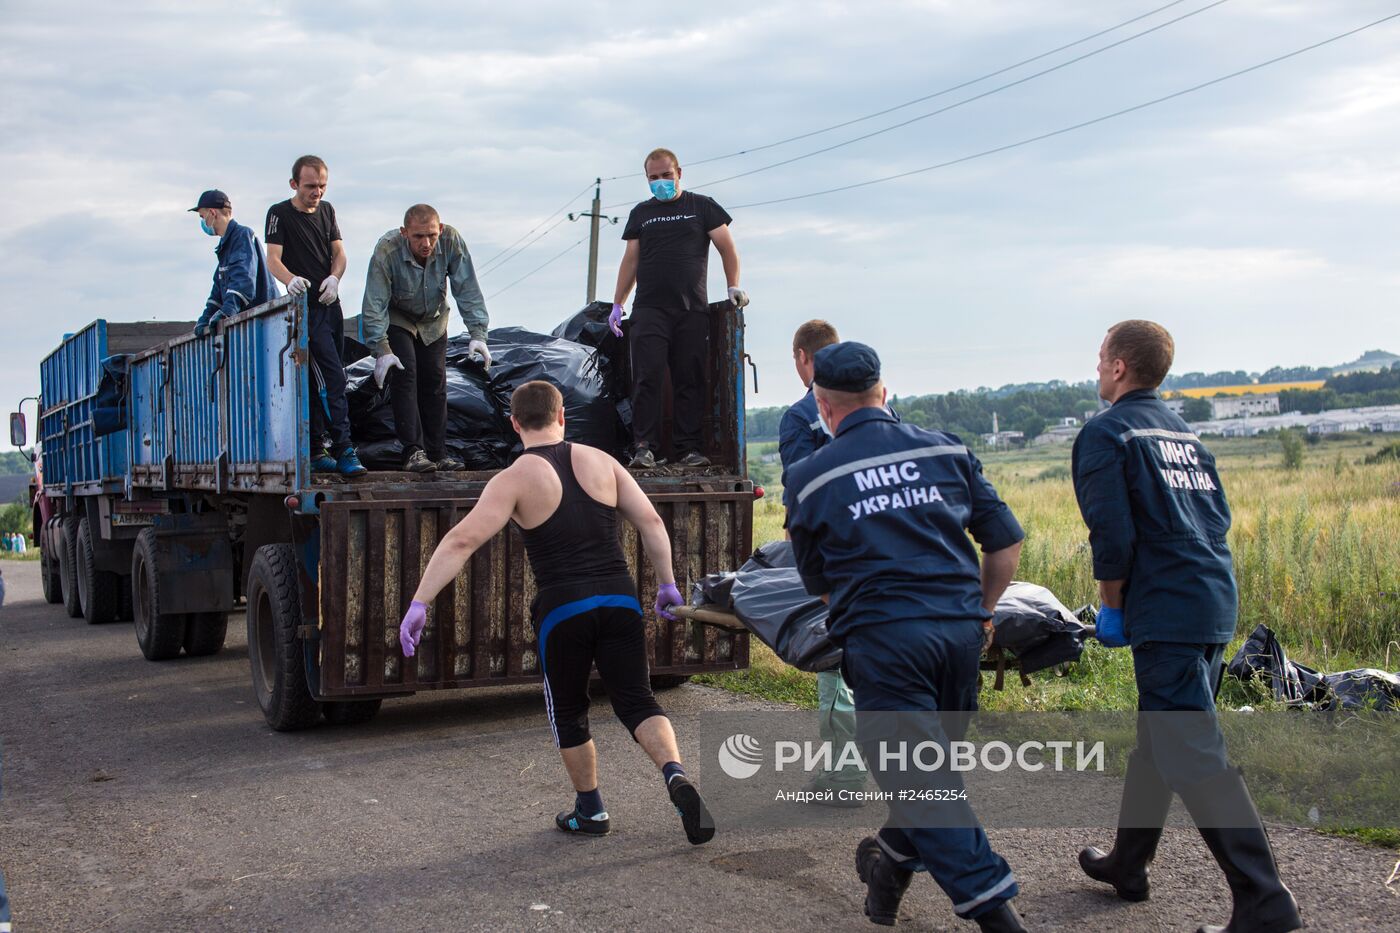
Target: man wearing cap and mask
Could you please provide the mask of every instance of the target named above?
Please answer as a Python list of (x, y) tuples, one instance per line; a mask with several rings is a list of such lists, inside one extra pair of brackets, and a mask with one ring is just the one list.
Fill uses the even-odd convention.
[(263, 250), (253, 231), (234, 221), (230, 198), (220, 190), (212, 189), (201, 193), (195, 207), (188, 209), (199, 215), (201, 228), (206, 235), (219, 238), (215, 250), (218, 260), (210, 295), (194, 329), (196, 336), (204, 336), (218, 321), (279, 297), (277, 285), (267, 266)]
[(459, 471), (465, 464), (446, 448), (447, 405), (446, 384), (447, 325), (449, 317), (447, 294), (450, 289), (469, 335), (468, 349), (488, 367), (492, 361), (486, 343), (488, 314), (466, 243), (455, 228), (442, 224), (436, 210), (425, 203), (408, 208), (401, 228), (387, 232), (377, 243), (370, 262), (362, 306), (364, 340), (376, 358), (374, 378), (381, 388), (388, 377), (396, 431), (404, 451), (404, 469), (411, 472)]
[[(842, 669), (854, 693), (859, 742), (878, 785), (888, 793), (935, 790), (945, 794), (937, 804), (893, 804), (885, 828), (859, 842), (856, 852), (857, 873), (867, 887), (865, 913), (874, 923), (894, 924), (899, 904), (915, 872), (927, 870), (952, 901), (955, 913), (989, 931), (1024, 931), (1010, 900), (1019, 892), (1007, 863), (991, 849), (955, 771), (898, 771), (879, 754), (881, 741), (905, 733), (915, 743), (932, 740), (945, 748), (965, 735), (968, 712), (976, 709), (978, 665), (983, 646), (990, 640), (992, 611), (1018, 565), (1022, 528), (986, 478), (976, 457), (954, 436), (897, 422), (886, 407), (878, 357), (867, 345), (845, 341), (815, 353), (813, 384), (818, 413), (834, 438), (788, 470), (789, 529), (804, 586), (830, 603), (829, 634), (843, 649)], [(980, 566), (972, 539), (984, 550)]]
[(740, 285), (740, 261), (729, 227), (731, 216), (711, 198), (681, 189), (682, 172), (674, 152), (659, 147), (647, 155), (643, 165), (653, 197), (633, 207), (622, 236), (627, 245), (619, 269), (609, 326), (620, 337), (623, 306), (635, 284), (637, 291), (629, 330), (633, 379), (632, 405), (635, 446), (630, 468), (654, 468), (660, 461), (664, 379), (669, 368), (674, 396), (672, 415), (672, 444), (678, 464), (696, 468), (710, 465), (700, 448), (709, 334), (708, 305), (706, 286), (710, 243), (721, 255), (730, 299), (740, 309), (750, 302)]

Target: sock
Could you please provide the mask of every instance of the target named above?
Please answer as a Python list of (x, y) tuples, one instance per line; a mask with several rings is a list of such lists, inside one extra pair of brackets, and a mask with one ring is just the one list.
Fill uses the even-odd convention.
[(663, 765), (662, 770), (664, 779), (668, 786), (674, 776), (684, 776), (685, 773), (679, 762), (672, 761)]
[(592, 791), (581, 791), (576, 793), (576, 809), (581, 815), (591, 818), (603, 813), (605, 809), (599, 790), (595, 787)]

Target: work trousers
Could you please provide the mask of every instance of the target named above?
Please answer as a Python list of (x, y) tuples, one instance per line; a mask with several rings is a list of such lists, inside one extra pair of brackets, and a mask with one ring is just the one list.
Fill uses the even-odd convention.
[[(949, 742), (964, 739), (970, 713), (977, 709), (977, 680), (982, 641), (981, 621), (924, 619), (857, 626), (845, 637), (842, 670), (854, 693), (858, 735), (863, 756), (881, 790), (899, 800), (902, 792), (926, 793), (937, 791), (955, 795), (964, 789), (959, 773), (945, 769), (931, 773), (886, 763), (881, 745), (934, 741), (947, 751)], [(910, 827), (909, 816), (920, 813), (920, 805), (891, 805), (891, 818), (878, 835), (882, 847), (894, 860), (910, 871), (927, 871), (950, 898), (957, 915), (971, 919), (992, 910), (1019, 893), (1008, 863), (993, 851), (968, 802), (955, 798), (923, 806), (923, 812), (937, 812), (940, 826)]]
[(446, 366), (447, 334), (430, 344), (423, 343), (416, 334), (395, 325), (389, 325), (387, 337), (392, 352), (399, 360), (404, 369), (391, 369), (389, 374), (392, 407), (396, 432), (406, 458), (416, 449), (425, 450), (429, 459), (436, 461), (444, 457), (447, 419)]
[(677, 457), (701, 450), (703, 409), (706, 401), (706, 369), (710, 321), (706, 312), (637, 307), (633, 311), (629, 328), (633, 382), (632, 404), (634, 439), (638, 446), (646, 446), (656, 453), (661, 449), (664, 402), (663, 391), (666, 373), (669, 368), (673, 393), (672, 418), (672, 447)]
[(324, 306), (312, 295), (308, 295), (309, 331), (308, 335), (313, 393), (310, 406), (310, 435), (314, 455), (318, 446), (327, 447), (337, 456), (352, 445), (342, 351), (344, 335), (344, 319), (339, 301)]
[(1228, 769), (1224, 739), (1219, 726), (1214, 698), (1220, 685), (1224, 667), (1224, 644), (1197, 644), (1166, 642), (1148, 642), (1132, 648), (1135, 674), (1139, 695), (1138, 750), (1153, 764), (1167, 786), (1178, 793)]

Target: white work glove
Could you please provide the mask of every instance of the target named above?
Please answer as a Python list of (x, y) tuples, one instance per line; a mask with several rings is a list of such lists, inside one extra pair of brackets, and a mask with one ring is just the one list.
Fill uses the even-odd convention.
[(295, 297), (304, 293), (312, 286), (309, 280), (300, 276), (294, 276), (286, 285), (288, 295)]
[(405, 369), (396, 355), (389, 353), (376, 359), (373, 376), (377, 386), (382, 389), (389, 372), (392, 368)]
[(324, 279), (320, 285), (319, 298), (321, 304), (328, 305), (334, 303), (338, 297), (338, 288), (339, 280), (337, 276), (333, 275), (329, 275)]
[(481, 356), (485, 367), (489, 369), (492, 362), (492, 358), (485, 342), (479, 339), (473, 339), (469, 341), (468, 348), (469, 354), (475, 353)]
[(736, 286), (728, 287), (728, 296), (730, 301), (734, 304), (736, 308), (741, 309), (749, 304), (750, 300), (746, 292)]

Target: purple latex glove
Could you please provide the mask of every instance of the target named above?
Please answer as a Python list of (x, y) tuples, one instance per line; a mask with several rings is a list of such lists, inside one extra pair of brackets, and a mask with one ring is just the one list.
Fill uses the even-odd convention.
[(621, 322), (623, 314), (623, 305), (619, 303), (614, 303), (608, 319), (609, 328), (615, 336), (621, 337), (623, 334), (621, 327)]
[(660, 586), (656, 600), (654, 604), (654, 608), (658, 616), (668, 621), (677, 621), (677, 617), (666, 611), (668, 607), (685, 604), (675, 583), (665, 583)]
[(414, 657), (416, 651), (416, 647), (420, 640), (426, 623), (427, 604), (420, 601), (413, 600), (400, 625), (399, 639), (404, 658)]

